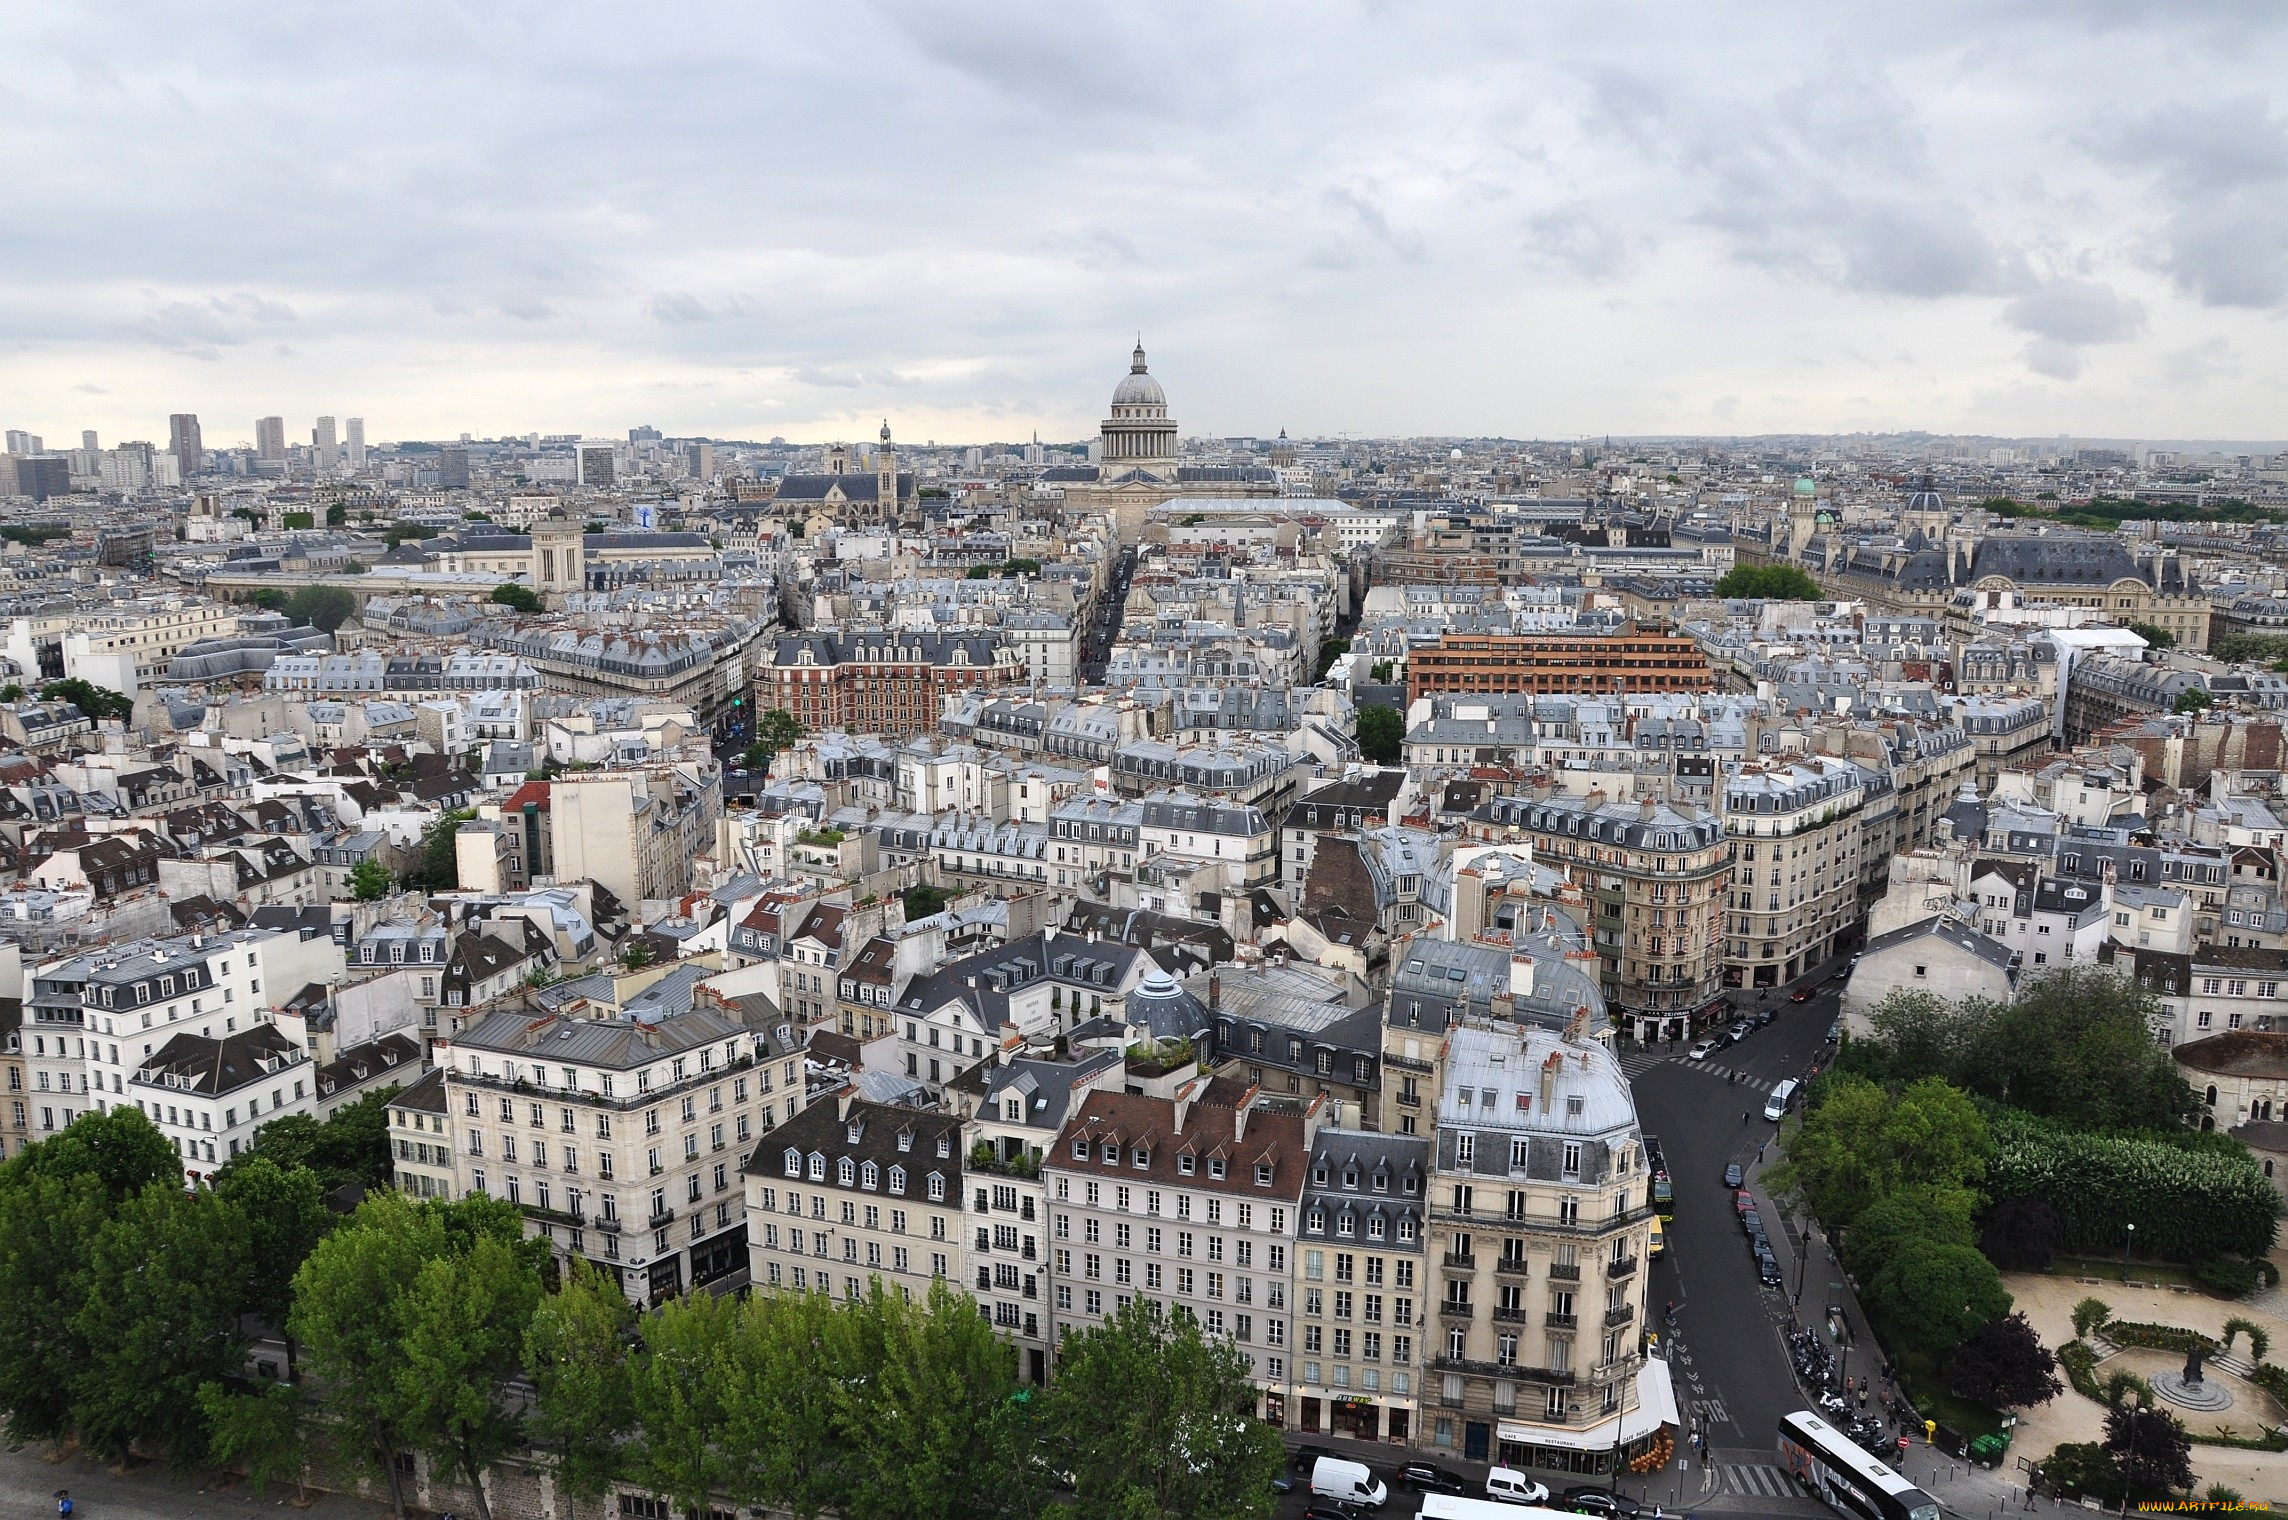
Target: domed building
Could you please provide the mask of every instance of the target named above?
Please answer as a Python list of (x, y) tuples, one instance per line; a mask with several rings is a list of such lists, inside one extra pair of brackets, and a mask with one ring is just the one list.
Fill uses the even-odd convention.
[(1100, 424), (1101, 466), (1108, 475), (1130, 470), (1144, 471), (1163, 478), (1172, 478), (1176, 467), (1177, 424), (1170, 418), (1163, 388), (1148, 372), (1146, 354), (1140, 342), (1133, 352), (1130, 372), (1116, 385), (1108, 417)]

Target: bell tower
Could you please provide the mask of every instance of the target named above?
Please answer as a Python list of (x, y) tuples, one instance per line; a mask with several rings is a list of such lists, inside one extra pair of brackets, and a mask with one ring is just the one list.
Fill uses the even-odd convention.
[(885, 418), (879, 431), (879, 446), (876, 456), (877, 483), (876, 488), (876, 507), (879, 521), (887, 525), (896, 523), (899, 513), (898, 472), (891, 432)]

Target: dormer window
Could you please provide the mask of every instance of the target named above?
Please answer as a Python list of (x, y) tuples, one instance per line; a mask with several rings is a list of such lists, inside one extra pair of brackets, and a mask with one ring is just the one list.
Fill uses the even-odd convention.
[(1359, 1185), (1359, 1172), (1354, 1168), (1347, 1168), (1343, 1175), (1342, 1185), (1345, 1190), (1356, 1191)]
[(1355, 1217), (1347, 1211), (1337, 1217), (1337, 1234), (1342, 1237), (1351, 1237), (1355, 1232)]
[(852, 1186), (855, 1180), (855, 1164), (850, 1157), (846, 1156), (838, 1159), (836, 1181), (842, 1186)]
[(1255, 1180), (1257, 1185), (1263, 1187), (1269, 1187), (1273, 1185), (1273, 1168), (1270, 1164), (1258, 1163), (1254, 1169)]
[(808, 1175), (811, 1181), (823, 1181), (825, 1177), (825, 1159), (822, 1153), (812, 1152), (808, 1158)]
[(893, 1195), (902, 1196), (906, 1191), (906, 1172), (903, 1167), (894, 1165), (890, 1170), (888, 1191)]
[(1311, 1233), (1325, 1233), (1325, 1214), (1322, 1208), (1313, 1207), (1308, 1213), (1306, 1220), (1306, 1230)]
[(913, 1136), (912, 1130), (905, 1130), (898, 1133), (896, 1140), (896, 1149), (901, 1152), (911, 1152)]
[(932, 1201), (943, 1201), (946, 1196), (946, 1181), (943, 1175), (933, 1172), (927, 1178), (927, 1196)]
[(937, 1138), (936, 1147), (936, 1155), (942, 1159), (950, 1156), (950, 1141), (948, 1136), (942, 1134)]
[(869, 1190), (878, 1188), (879, 1173), (875, 1163), (868, 1161), (860, 1167), (860, 1185)]
[(1108, 1141), (1103, 1144), (1101, 1158), (1104, 1163), (1110, 1165), (1117, 1165), (1120, 1158), (1120, 1145), (1114, 1141)]
[(1366, 1234), (1370, 1240), (1379, 1241), (1384, 1238), (1386, 1227), (1386, 1222), (1383, 1216), (1378, 1213), (1368, 1217)]
[(802, 1169), (801, 1154), (795, 1148), (788, 1148), (784, 1153), (784, 1174), (789, 1177), (800, 1177)]
[(1132, 1148), (1132, 1163), (1135, 1169), (1147, 1169), (1149, 1165), (1149, 1150), (1140, 1144)]
[(1195, 1157), (1189, 1153), (1181, 1153), (1177, 1158), (1177, 1169), (1180, 1175), (1189, 1176), (1195, 1173)]
[(1329, 1168), (1323, 1164), (1314, 1167), (1312, 1174), (1312, 1186), (1322, 1188), (1328, 1185), (1330, 1174)]
[(1223, 1179), (1226, 1175), (1226, 1162), (1221, 1156), (1209, 1158), (1208, 1167), (1208, 1173), (1211, 1179)]
[(854, 1121), (846, 1124), (846, 1139), (849, 1144), (856, 1144), (860, 1142), (863, 1127), (862, 1122)]
[(1089, 1143), (1085, 1138), (1077, 1137), (1072, 1141), (1072, 1159), (1079, 1161), (1087, 1161), (1089, 1154)]

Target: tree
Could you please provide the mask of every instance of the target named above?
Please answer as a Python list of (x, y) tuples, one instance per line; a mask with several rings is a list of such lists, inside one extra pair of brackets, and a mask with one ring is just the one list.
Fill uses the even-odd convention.
[(1954, 1350), (1944, 1369), (1948, 1384), (1955, 1394), (1991, 1408), (2017, 1408), (2044, 1403), (2062, 1393), (2055, 1356), (2043, 1343), (2022, 1312), (2015, 1312), (1986, 1324)]
[(2042, 1198), (2027, 1196), (2003, 1201), (1989, 1210), (1980, 1225), (1979, 1247), (2001, 1271), (2046, 1271), (2063, 1240), (2055, 1210)]
[(1866, 1286), (1863, 1302), (1888, 1326), (1894, 1339), (1907, 1348), (1939, 1355), (1964, 1341), (1982, 1325), (2009, 1313), (2012, 1301), (1992, 1264), (1972, 1246), (1924, 1239), (1909, 1239), (1879, 1267)]
[(575, 1498), (602, 1498), (623, 1468), (620, 1446), (633, 1429), (634, 1417), (630, 1386), (629, 1346), (636, 1320), (634, 1305), (582, 1258), (573, 1257), (559, 1290), (538, 1304), (526, 1332), (525, 1357), (536, 1391), (532, 1430), (534, 1440), (554, 1454), (556, 1486)]
[(2175, 647), (2177, 643), (2176, 635), (2168, 630), (2146, 623), (2132, 622), (2125, 625), (2126, 629), (2142, 638), (2153, 648), (2166, 649)]
[[(682, 1510), (707, 1510), (713, 1495), (734, 1489), (742, 1463), (722, 1438), (731, 1421), (727, 1400), (735, 1383), (728, 1374), (741, 1311), (737, 1301), (703, 1293), (670, 1301), (645, 1323), (642, 1350), (629, 1369), (628, 1388), (637, 1437), (631, 1456), (632, 1479)], [(830, 1384), (836, 1369), (813, 1362), (783, 1367), (786, 1376)]]
[(1863, 1210), (1844, 1234), (1843, 1257), (1850, 1270), (1863, 1281), (1870, 1278), (1909, 1241), (1925, 1241), (1969, 1247), (1973, 1241), (1971, 1217), (1977, 1199), (1966, 1189), (1920, 1185), (1905, 1187), (1880, 1198)]
[(443, 1466), (459, 1472), (474, 1496), (479, 1520), (491, 1520), (484, 1479), (493, 1464), (518, 1444), (522, 1422), (512, 1405), (508, 1385), (521, 1371), (526, 1329), (543, 1290), (531, 1253), (492, 1234), (478, 1236), (468, 1249), (425, 1261), (405, 1300), (405, 1344), (398, 1393), (403, 1429)]
[(1782, 1141), (1784, 1159), (1768, 1180), (1776, 1193), (1800, 1192), (1820, 1220), (1831, 1226), (1848, 1226), (1874, 1201), (1915, 1184), (1943, 1190), (1969, 1189), (1983, 1177), (1993, 1142), (1986, 1122), (1964, 1093), (1933, 1077), (1914, 1082), (1895, 1097), (1865, 1078), (1837, 1072), (1820, 1078), (1814, 1086), (1815, 1104)]
[(456, 810), (445, 813), (424, 835), (419, 865), (406, 875), (408, 885), (426, 891), (451, 891), (459, 885), (456, 837), (461, 825), (475, 818), (474, 810)]
[(1395, 765), (1399, 761), (1406, 732), (1404, 718), (1397, 709), (1377, 704), (1358, 709), (1356, 722), (1357, 740), (1361, 753), (1368, 759), (1381, 765)]
[(856, 1342), (856, 1362), (874, 1375), (833, 1383), (839, 1426), (849, 1451), (846, 1494), (837, 1511), (848, 1520), (1026, 1520), (1039, 1512), (1043, 1486), (1033, 1477), (1036, 1441), (1025, 1401), (1016, 1400), (1015, 1354), (968, 1298), (936, 1280), (924, 1305), (889, 1296), (877, 1282), (870, 1298), (845, 1310), (846, 1330)]
[(2190, 1441), (2182, 1424), (2164, 1409), (2124, 1403), (2109, 1410), (2105, 1424), (2105, 1447), (2116, 1456), (2123, 1479), (2132, 1491), (2188, 1490), (2194, 1480), (2190, 1460)]
[(39, 688), (42, 699), (68, 702), (91, 719), (115, 718), (124, 721), (132, 718), (134, 702), (131, 696), (74, 677), (46, 682)]
[(38, 1176), (66, 1180), (85, 1175), (97, 1180), (110, 1207), (157, 1181), (180, 1183), (182, 1158), (176, 1148), (139, 1109), (116, 1105), (107, 1112), (85, 1112), (63, 1131), (26, 1148), (0, 1167), (0, 1190), (26, 1176)]
[(803, 730), (798, 720), (784, 708), (771, 708), (757, 712), (754, 742), (744, 758), (750, 769), (768, 770), (774, 753), (792, 748), (802, 735)]
[(252, 1148), (222, 1166), (215, 1175), (215, 1186), (221, 1191), (238, 1169), (249, 1166), (260, 1156), (287, 1172), (305, 1168), (312, 1172), (322, 1193), (353, 1183), (371, 1189), (387, 1186), (392, 1174), (387, 1105), (397, 1086), (367, 1093), (322, 1121), (308, 1115), (292, 1115), (269, 1122), (259, 1131)]
[(14, 703), (22, 700), (26, 693), (22, 686), (14, 682), (10, 682), (0, 686), (0, 703)]
[(170, 1470), (181, 1474), (207, 1457), (211, 1439), (197, 1390), (236, 1372), (243, 1366), (248, 1342), (239, 1327), (245, 1283), (253, 1267), (244, 1215), (209, 1191), (186, 1193), (171, 1180), (152, 1184), (132, 1199), (96, 1234), (85, 1261), (86, 1295), (72, 1322), (86, 1352), (73, 1380), (73, 1420), (90, 1452), (113, 1461), (125, 1460), (138, 1441), (158, 1445)]
[(542, 601), (534, 591), (525, 585), (511, 582), (496, 587), (490, 595), (489, 600), (519, 613), (536, 614), (544, 610)]
[(386, 898), (396, 885), (389, 870), (379, 859), (370, 857), (359, 862), (350, 872), (348, 882), (353, 900), (360, 902), (374, 902)]
[(648, 943), (638, 938), (630, 941), (622, 950), (619, 957), (622, 966), (629, 970), (639, 970), (653, 963), (655, 957)]
[(283, 530), (290, 531), (309, 530), (315, 526), (315, 518), (312, 513), (304, 511), (289, 511), (281, 514), (280, 522)]
[(283, 612), (296, 624), (314, 627), (328, 633), (335, 631), (355, 613), (357, 605), (355, 595), (341, 588), (323, 585), (308, 585), (297, 588), (288, 598)]
[(327, 505), (325, 513), (325, 522), (328, 527), (344, 527), (347, 522), (347, 507), (345, 503), (337, 501)]
[(2210, 692), (2204, 688), (2195, 686), (2187, 688), (2179, 693), (2171, 710), (2178, 715), (2196, 714), (2213, 705), (2214, 698)]
[(304, 1480), (308, 1458), (308, 1413), (300, 1386), (288, 1383), (259, 1384), (250, 1392), (233, 1392), (221, 1382), (209, 1382), (198, 1388), (198, 1402), (211, 1434), (208, 1459), (220, 1468), (243, 1470), (259, 1498), (272, 1483), (292, 1479), (299, 1504), (307, 1498)]
[(1765, 566), (1736, 566), (1719, 580), (1715, 588), (1716, 596), (1726, 599), (1802, 600), (1815, 602), (1823, 597), (1817, 582), (1802, 569), (1787, 565)]
[(743, 1304), (737, 1323), (738, 1334), (728, 1353), (722, 1444), (746, 1457), (732, 1472), (729, 1491), (743, 1504), (784, 1509), (808, 1520), (841, 1503), (843, 1449), (834, 1427), (833, 1379), (858, 1373), (844, 1360), (838, 1313), (822, 1293), (757, 1294)]
[(1060, 1352), (1060, 1376), (1048, 1395), (1047, 1423), (1056, 1460), (1074, 1474), (1080, 1510), (1138, 1520), (1180, 1516), (1208, 1520), (1264, 1520), (1273, 1509), (1270, 1482), (1282, 1466), (1283, 1452), (1277, 1433), (1246, 1414), (1256, 1399), (1246, 1359), (1228, 1341), (1204, 1337), (1188, 1310), (1163, 1311), (1155, 1300), (1138, 1296), (1119, 1309), (1104, 1325), (1077, 1333)]
[(283, 1166), (259, 1149), (215, 1174), (214, 1194), (239, 1215), (247, 1232), (250, 1266), (244, 1308), (283, 1328), (290, 1309), (293, 1278), (304, 1260), (337, 1221), (325, 1203), (320, 1175), (306, 1165)]
[(2086, 1337), (2109, 1321), (2111, 1314), (2110, 1306), (2092, 1295), (2077, 1302), (2071, 1312), (2071, 1323), (2077, 1338)]
[(401, 1389), (409, 1363), (403, 1300), (426, 1261), (446, 1251), (442, 1210), (418, 1207), (396, 1191), (370, 1196), (347, 1225), (323, 1239), (296, 1274), (288, 1328), (303, 1345), (312, 1370), (327, 1391), (320, 1412), (341, 1450), (382, 1471), (395, 1515), (403, 1520), (406, 1502), (395, 1458), (410, 1442)]
[(1341, 637), (1329, 637), (1323, 639), (1320, 646), (1315, 671), (1312, 678), (1313, 682), (1323, 681), (1335, 660), (1349, 651), (1351, 640)]
[(0, 1195), (0, 1404), (11, 1440), (61, 1441), (73, 1428), (73, 1381), (86, 1362), (86, 1347), (76, 1318), (84, 1300), (83, 1261), (114, 1206), (99, 1178), (91, 1172), (62, 1176), (23, 1172), (11, 1161)]

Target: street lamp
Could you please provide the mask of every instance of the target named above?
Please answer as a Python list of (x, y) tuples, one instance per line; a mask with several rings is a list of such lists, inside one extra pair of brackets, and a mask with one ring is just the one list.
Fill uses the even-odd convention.
[(2136, 1226), (2133, 1221), (2126, 1224), (2124, 1260), (2122, 1275), (2123, 1284), (2127, 1284), (2129, 1280), (2130, 1263)]

